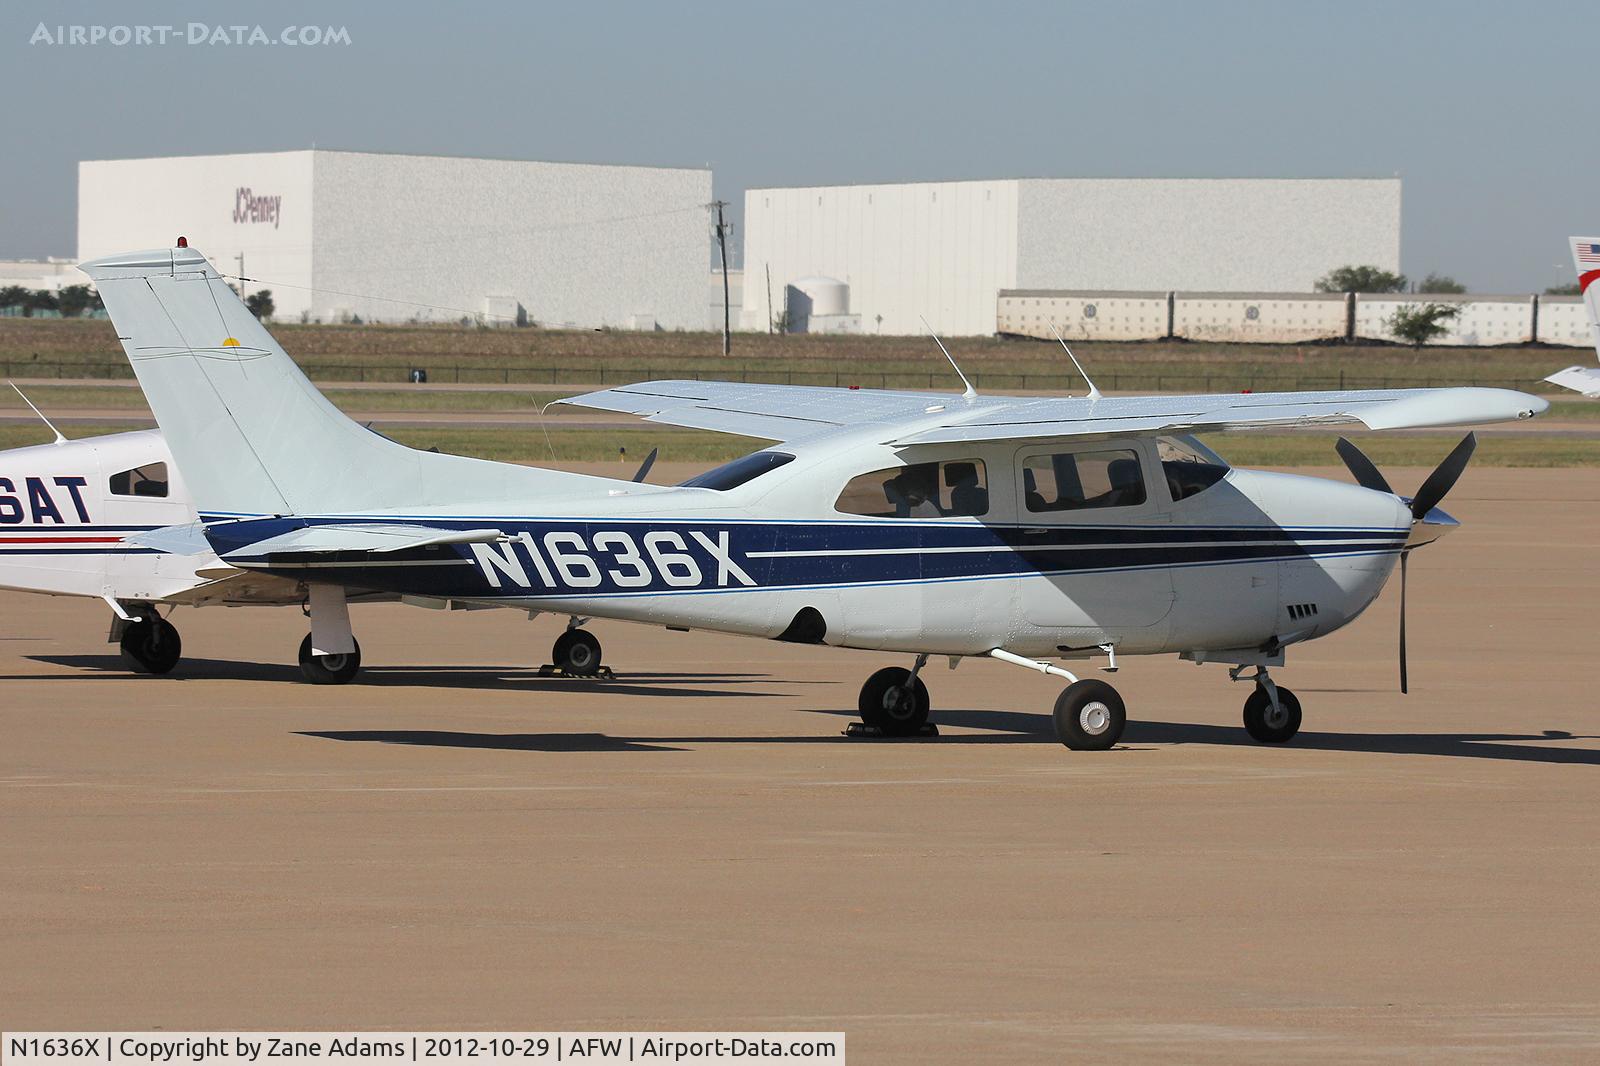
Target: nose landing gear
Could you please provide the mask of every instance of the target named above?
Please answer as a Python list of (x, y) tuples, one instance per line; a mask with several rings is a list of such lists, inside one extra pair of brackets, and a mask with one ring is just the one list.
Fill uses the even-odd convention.
[(1230, 680), (1254, 680), (1255, 687), (1243, 706), (1243, 724), (1248, 734), (1259, 743), (1277, 744), (1286, 743), (1295, 736), (1302, 722), (1301, 704), (1293, 691), (1273, 683), (1265, 667), (1258, 667), (1256, 674), (1241, 678), (1242, 668), (1230, 670)]

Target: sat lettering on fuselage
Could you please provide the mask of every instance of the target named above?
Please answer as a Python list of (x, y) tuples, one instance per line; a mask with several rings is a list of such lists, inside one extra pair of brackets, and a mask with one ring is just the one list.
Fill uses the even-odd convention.
[[(502, 544), (475, 543), (470, 546), (479, 567), (492, 588), (533, 588), (535, 577), (546, 588), (594, 589), (608, 581), (620, 590), (644, 589), (658, 582), (672, 588), (697, 588), (709, 583), (717, 587), (754, 587), (756, 583), (734, 558), (728, 531), (688, 531), (688, 540), (676, 530), (651, 530), (636, 539), (632, 533), (616, 530), (594, 532), (587, 542), (582, 532), (555, 529), (538, 538), (526, 530)], [(695, 554), (696, 547), (705, 553), (707, 566)]]
[[(46, 523), (65, 524), (72, 520), (71, 512), (75, 511), (76, 522), (88, 523), (90, 519), (82, 491), (87, 486), (87, 478), (82, 476), (58, 476), (51, 478), (56, 491), (54, 497), (43, 477), (27, 476), (22, 478), (23, 488), (19, 492), (13, 478), (0, 477), (0, 524)], [(62, 510), (66, 499), (70, 499), (68, 514), (64, 516)], [(58, 505), (57, 497), (64, 501)]]

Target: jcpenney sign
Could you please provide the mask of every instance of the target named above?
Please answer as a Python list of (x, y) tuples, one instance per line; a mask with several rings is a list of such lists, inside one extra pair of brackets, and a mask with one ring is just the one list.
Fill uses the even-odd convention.
[(232, 217), (234, 223), (271, 223), (274, 229), (278, 228), (281, 221), (281, 195), (273, 196), (256, 196), (250, 187), (238, 187), (235, 196), (235, 205)]

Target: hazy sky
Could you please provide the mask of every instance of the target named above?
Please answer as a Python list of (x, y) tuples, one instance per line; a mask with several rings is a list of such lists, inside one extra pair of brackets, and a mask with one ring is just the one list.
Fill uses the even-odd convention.
[[(1482, 291), (1531, 291), (1569, 279), (1565, 235), (1600, 229), (1600, 135), (1595, 114), (1600, 3), (1246, 2), (1135, 3), (638, 3), (88, 3), (8, 0), (0, 11), (0, 98), (7, 102), (5, 150), (0, 153), (0, 257), (74, 254), (78, 159), (324, 147), (520, 158), (714, 167), (717, 194), (742, 208), (743, 189), (754, 186), (1024, 176), (1403, 176), (1403, 269), (1415, 276), (1441, 270)], [(351, 44), (328, 47), (190, 45), (62, 46), (29, 43), (39, 25), (173, 25), (181, 38), (190, 23), (261, 26), (269, 35), (305, 23), (347, 27)]]

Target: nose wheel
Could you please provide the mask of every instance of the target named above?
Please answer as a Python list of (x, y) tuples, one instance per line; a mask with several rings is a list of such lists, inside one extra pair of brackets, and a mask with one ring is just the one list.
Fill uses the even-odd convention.
[(1252, 738), (1261, 743), (1285, 743), (1294, 737), (1301, 725), (1302, 715), (1300, 702), (1293, 692), (1283, 686), (1274, 686), (1277, 698), (1275, 705), (1270, 692), (1263, 686), (1258, 685), (1244, 703), (1243, 720), (1245, 729)]

